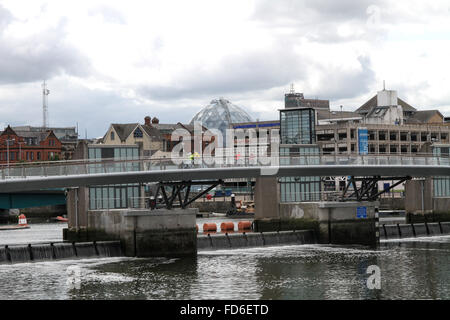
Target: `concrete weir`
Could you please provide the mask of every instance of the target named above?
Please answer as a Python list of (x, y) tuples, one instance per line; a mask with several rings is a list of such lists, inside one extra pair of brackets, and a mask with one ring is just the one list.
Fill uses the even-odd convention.
[(72, 243), (63, 242), (59, 243), (43, 243), (19, 245), (5, 245), (0, 247), (0, 264), (5, 263), (17, 263), (34, 262), (54, 260), (88, 258), (111, 257), (123, 256), (122, 252), (120, 242), (116, 241), (100, 241), (98, 242)]
[(434, 223), (419, 223), (409, 224), (381, 225), (379, 230), (380, 232), (380, 239), (398, 239), (418, 237), (437, 236), (446, 235), (450, 235), (450, 222), (436, 222)]
[(316, 243), (314, 231), (310, 230), (303, 230), (301, 231), (288, 231), (272, 232), (250, 233), (227, 234), (199, 235), (197, 241), (197, 247), (199, 251), (208, 250), (230, 249), (247, 248), (253, 247), (272, 246), (295, 244), (311, 244)]

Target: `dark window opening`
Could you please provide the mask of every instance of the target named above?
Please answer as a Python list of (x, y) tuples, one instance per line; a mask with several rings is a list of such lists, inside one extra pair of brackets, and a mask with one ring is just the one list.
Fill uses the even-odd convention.
[(401, 132), (400, 135), (400, 140), (403, 141), (407, 141), (408, 139), (408, 133), (406, 132)]
[(396, 141), (397, 139), (397, 133), (395, 132), (391, 132), (390, 135), (390, 140), (392, 141)]

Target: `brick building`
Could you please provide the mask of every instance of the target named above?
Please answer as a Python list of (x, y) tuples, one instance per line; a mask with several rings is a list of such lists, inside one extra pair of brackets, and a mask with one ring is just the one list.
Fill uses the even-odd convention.
[(0, 164), (23, 162), (30, 162), (41, 161), (58, 160), (61, 158), (62, 146), (61, 142), (55, 135), (52, 130), (45, 132), (36, 132), (26, 131), (22, 132), (13, 130), (9, 125), (0, 135)]

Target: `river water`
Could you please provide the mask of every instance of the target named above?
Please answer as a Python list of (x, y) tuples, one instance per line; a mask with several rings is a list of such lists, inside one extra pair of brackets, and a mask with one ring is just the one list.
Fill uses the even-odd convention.
[[(362, 247), (348, 247), (324, 245), (301, 245), (199, 252), (196, 259), (138, 258), (111, 258), (55, 261), (0, 265), (0, 299), (218, 299), (450, 299), (450, 236), (383, 241), (379, 250), (372, 250)], [(50, 224), (35, 224), (28, 230), (0, 231), (0, 244), (26, 243), (62, 240), (62, 230), (67, 224), (54, 223)], [(374, 265), (380, 268), (381, 289), (369, 289), (367, 285), (367, 268)], [(74, 267), (79, 282), (72, 283)]]

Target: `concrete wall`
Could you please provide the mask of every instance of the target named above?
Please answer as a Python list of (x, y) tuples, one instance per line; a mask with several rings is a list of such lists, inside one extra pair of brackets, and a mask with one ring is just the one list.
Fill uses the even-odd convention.
[[(67, 195), (66, 199), (67, 203), (66, 208), (67, 208), (68, 226), (70, 228), (80, 228), (84, 229), (88, 227), (88, 216), (89, 194), (89, 189), (85, 187), (81, 187), (77, 189), (69, 189)], [(76, 204), (76, 199), (78, 200)]]
[[(89, 192), (88, 188), (84, 187), (80, 187), (77, 192), (75, 189), (69, 189), (66, 198), (67, 207), (68, 227), (71, 228), (88, 228), (88, 223), (87, 214), (89, 202)], [(87, 142), (82, 140), (78, 143), (73, 155), (74, 160), (84, 159), (88, 158), (88, 146)], [(76, 209), (75, 205), (76, 191), (78, 194), (78, 206)]]
[(164, 209), (151, 210), (147, 209), (113, 209), (111, 210), (97, 210), (88, 212), (88, 228), (78, 231), (74, 228), (70, 228), (66, 231), (65, 240), (74, 241), (91, 241), (120, 240), (125, 256), (132, 256), (145, 257), (154, 256), (177, 256), (192, 255), (196, 254), (196, 245), (197, 241), (195, 220), (198, 209), (174, 209), (170, 210)]
[(226, 213), (231, 207), (231, 201), (227, 201), (219, 200), (217, 201), (209, 200), (204, 202), (202, 201), (196, 201), (190, 204), (189, 207), (192, 208), (196, 208), (201, 212), (207, 212)]
[(254, 198), (255, 196), (255, 219), (274, 218), (279, 218), (279, 203), (280, 197), (279, 186), (277, 177), (267, 176), (269, 177), (257, 177), (255, 181)]
[[(315, 220), (318, 225), (319, 243), (350, 244), (377, 245), (375, 208), (379, 206), (379, 202), (300, 202), (298, 203), (280, 203), (280, 217), (286, 219), (296, 219), (310, 224)], [(367, 207), (367, 218), (357, 218), (357, 207)]]
[[(437, 198), (433, 197), (433, 187), (432, 178), (428, 178), (425, 180), (410, 180), (406, 182), (405, 189), (405, 202), (406, 220), (408, 223), (417, 222), (437, 222), (450, 221), (450, 198)], [(422, 182), (424, 187), (423, 197), (422, 196)], [(422, 198), (423, 198), (423, 211), (422, 208)]]
[(398, 198), (384, 197), (379, 199), (380, 205), (380, 209), (391, 210), (405, 210), (405, 198)]
[[(429, 213), (433, 210), (432, 193), (432, 179), (428, 178), (424, 180), (410, 180), (406, 181), (405, 186), (405, 211), (408, 213)], [(424, 188), (422, 194), (422, 183)], [(422, 199), (423, 201), (423, 211), (422, 211)]]

